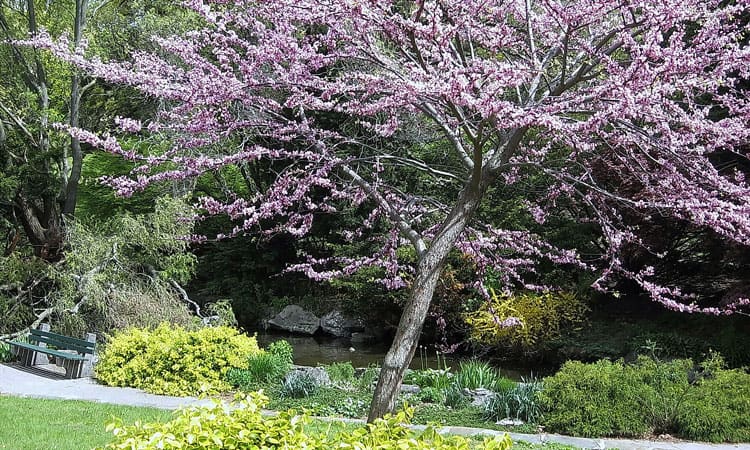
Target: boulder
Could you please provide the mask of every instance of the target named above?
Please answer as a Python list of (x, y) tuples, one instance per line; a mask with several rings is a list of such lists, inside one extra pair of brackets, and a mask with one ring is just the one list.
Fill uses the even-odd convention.
[(314, 335), (320, 327), (320, 319), (312, 313), (297, 305), (288, 305), (277, 315), (268, 321), (269, 326), (280, 330), (307, 335)]
[(340, 310), (334, 310), (321, 317), (320, 322), (320, 327), (324, 332), (337, 337), (350, 338), (353, 332), (359, 332), (364, 331), (364, 323), (361, 319), (357, 319), (345, 316)]
[(293, 374), (305, 374), (312, 378), (315, 382), (316, 386), (327, 386), (331, 385), (331, 381), (329, 376), (325, 369), (321, 367), (296, 366), (285, 376), (285, 380)]
[(489, 401), (493, 399), (496, 395), (493, 391), (483, 388), (478, 388), (472, 390), (468, 389), (464, 389), (464, 393), (471, 399), (471, 405), (478, 407), (484, 407)]
[(421, 388), (417, 385), (406, 384), (402, 384), (400, 388), (400, 392), (403, 394), (418, 394), (421, 392)]

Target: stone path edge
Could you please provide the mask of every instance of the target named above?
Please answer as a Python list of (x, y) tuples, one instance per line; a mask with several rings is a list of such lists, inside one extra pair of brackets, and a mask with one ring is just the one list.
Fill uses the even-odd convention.
[[(112, 387), (101, 385), (89, 378), (83, 378), (71, 380), (55, 378), (54, 376), (41, 376), (45, 372), (23, 370), (12, 365), (0, 364), (0, 395), (6, 395), (31, 398), (78, 400), (133, 406), (151, 407), (165, 409), (175, 409), (182, 406), (203, 405), (213, 405), (213, 400), (190, 397), (174, 397), (150, 394), (137, 389)], [(591, 439), (546, 433), (534, 434), (527, 434), (507, 432), (514, 441), (522, 441), (534, 444), (557, 443), (588, 449), (656, 450), (750, 450), (750, 444), (716, 444), (682, 441), (656, 441), (621, 439)], [(468, 436), (484, 435), (489, 436), (506, 434), (502, 431), (466, 427), (444, 426), (438, 432)], [(323, 421), (343, 421), (351, 423), (364, 423), (364, 420), (320, 417)], [(411, 425), (415, 429), (424, 429), (424, 425)]]

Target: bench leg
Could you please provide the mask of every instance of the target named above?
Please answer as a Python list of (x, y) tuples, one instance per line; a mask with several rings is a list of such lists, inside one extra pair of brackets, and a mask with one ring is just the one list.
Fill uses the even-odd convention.
[(75, 360), (71, 360), (65, 359), (67, 360), (63, 360), (63, 366), (65, 370), (65, 378), (69, 379), (80, 378), (82, 366), (81, 361)]
[(33, 367), (34, 357), (36, 352), (25, 348), (19, 347), (19, 352), (18, 354), (20, 362), (23, 366), (29, 367)]

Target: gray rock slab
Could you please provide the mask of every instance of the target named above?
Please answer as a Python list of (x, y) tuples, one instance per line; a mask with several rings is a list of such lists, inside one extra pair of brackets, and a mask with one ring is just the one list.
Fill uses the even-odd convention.
[(309, 335), (314, 335), (320, 327), (320, 319), (311, 312), (305, 310), (298, 305), (288, 305), (278, 314), (267, 322), (270, 327), (294, 333)]

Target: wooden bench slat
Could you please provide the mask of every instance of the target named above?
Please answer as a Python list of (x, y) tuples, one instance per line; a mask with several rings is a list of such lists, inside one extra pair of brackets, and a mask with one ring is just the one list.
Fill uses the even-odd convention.
[(86, 357), (76, 354), (63, 352), (22, 342), (14, 341), (6, 341), (11, 345), (17, 346), (25, 349), (52, 355), (65, 359), (69, 359), (79, 361), (84, 361)]
[(30, 342), (33, 341), (33, 342), (42, 343), (64, 349), (74, 350), (80, 353), (89, 354), (93, 354), (94, 350), (90, 348), (69, 343), (65, 341), (55, 339), (41, 336), (29, 336), (28, 338)]
[[(72, 345), (81, 348), (83, 353), (93, 353), (96, 343), (88, 341), (41, 330), (35, 329), (31, 329), (29, 337), (36, 337), (41, 339), (54, 340), (65, 345), (59, 345), (62, 346)], [(44, 342), (50, 343), (45, 340)]]

